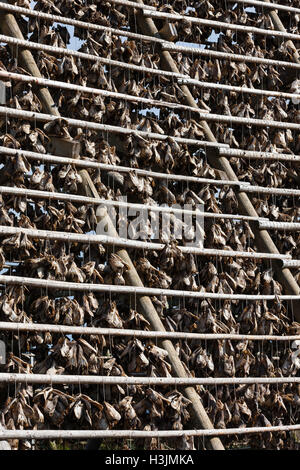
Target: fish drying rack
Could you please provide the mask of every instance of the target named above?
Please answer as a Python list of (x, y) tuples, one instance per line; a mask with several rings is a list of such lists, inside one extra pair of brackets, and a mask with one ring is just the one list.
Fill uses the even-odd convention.
[[(217, 450), (245, 445), (255, 448), (297, 448), (299, 437), (300, 368), (299, 209), (300, 114), (299, 1), (286, 0), (281, 3), (254, 0), (216, 1), (147, 1), (110, 0), (94, 2), (22, 2), (9, 3), (0, 0), (0, 126), (1, 261), (0, 338), (6, 352), (0, 371), (0, 447), (18, 449), (39, 449), (49, 441), (88, 441), (88, 449), (114, 438), (120, 448), (183, 449), (211, 448)], [(120, 237), (106, 208), (147, 210), (151, 213), (196, 216), (196, 202), (203, 201), (204, 247), (161, 238), (157, 243), (151, 234), (140, 240)], [(188, 194), (193, 207), (173, 209), (170, 203), (186, 203)], [(59, 265), (57, 253), (73, 261), (69, 267)], [(83, 41), (80, 48), (66, 46), (77, 37)], [(68, 317), (55, 312), (65, 303)], [(106, 234), (100, 233), (96, 223), (106, 224)], [(119, 196), (127, 196), (130, 202), (123, 202)]]

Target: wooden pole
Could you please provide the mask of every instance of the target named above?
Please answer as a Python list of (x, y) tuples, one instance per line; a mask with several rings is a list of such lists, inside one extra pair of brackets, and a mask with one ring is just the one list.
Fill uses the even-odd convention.
[[(42, 76), (33, 57), (31, 52), (27, 49), (25, 49), (11, 45), (10, 47), (13, 56), (20, 60), (21, 65), (32, 75), (37, 77), (42, 78)], [(13, 14), (8, 13), (4, 11), (0, 11), (0, 28), (3, 34), (19, 39), (24, 40), (24, 37), (21, 31)], [(49, 88), (43, 87), (36, 90), (37, 95), (41, 102), (44, 109), (47, 113), (52, 114), (56, 116), (60, 115), (48, 89)], [(10, 3), (5, 0), (0, 0), (4, 3)]]
[(283, 336), (281, 335), (259, 335), (220, 333), (192, 333), (180, 332), (137, 330), (81, 326), (62, 325), (52, 324), (28, 323), (22, 323), (5, 321), (0, 323), (0, 330), (5, 332), (10, 331), (21, 332), (46, 332), (62, 334), (83, 335), (98, 335), (124, 337), (160, 339), (183, 340), (215, 341), (219, 340), (242, 341), (277, 341), (290, 342), (300, 340), (300, 335)]
[(223, 385), (244, 385), (261, 384), (278, 385), (291, 384), (296, 385), (300, 384), (300, 377), (204, 377), (189, 377), (185, 376), (175, 377), (156, 377), (114, 376), (86, 375), (33, 374), (31, 373), (0, 373), (0, 383), (22, 383), (29, 384), (74, 385), (92, 384), (107, 385), (111, 386), (116, 385), (124, 386), (129, 385), (160, 386), (165, 386), (169, 385), (173, 386), (200, 385), (208, 386)]
[[(170, 139), (180, 144), (185, 144), (194, 147), (214, 147), (229, 148), (228, 144), (213, 143), (209, 141), (204, 141), (196, 139), (185, 138), (164, 134), (156, 133), (154, 132), (142, 131), (135, 129), (107, 124), (102, 124), (97, 122), (71, 118), (63, 116), (61, 117), (68, 125), (79, 128), (93, 130), (99, 132), (112, 133), (129, 136), (135, 135), (143, 137), (145, 139), (151, 139), (159, 141), (169, 141)], [(21, 110), (4, 106), (0, 106), (0, 116), (10, 117), (18, 119), (24, 119), (39, 122), (43, 122), (47, 123), (56, 121), (56, 117), (50, 114), (40, 113)], [(292, 122), (290, 126), (285, 123), (274, 121), (276, 127), (292, 128), (296, 125)]]
[(149, 438), (173, 438), (185, 436), (210, 437), (213, 436), (238, 436), (250, 434), (255, 434), (279, 432), (294, 432), (300, 430), (300, 424), (294, 425), (268, 426), (263, 427), (233, 428), (224, 429), (202, 430), (197, 429), (189, 430), (179, 430), (175, 431), (165, 430), (148, 431), (132, 430), (118, 430), (114, 429), (105, 431), (99, 430), (51, 430), (8, 430), (0, 431), (0, 438), (13, 439), (49, 439), (53, 440), (61, 438), (64, 439), (91, 439), (122, 438), (126, 439)]
[[(99, 235), (81, 234), (66, 232), (48, 230), (30, 229), (20, 227), (0, 226), (0, 236), (5, 235), (25, 234), (29, 237), (35, 239), (61, 241), (69, 244), (73, 243), (103, 244), (113, 246), (117, 246), (128, 249), (130, 248), (154, 251), (161, 251), (167, 246), (163, 243), (155, 243), (116, 237), (110, 237), (104, 234)], [(194, 254), (198, 256), (211, 256), (254, 259), (269, 259), (292, 260), (290, 255), (281, 255), (266, 253), (259, 253), (251, 251), (243, 251), (225, 250), (202, 248), (190, 246), (183, 246), (179, 245), (177, 246), (184, 254)]]
[(141, 286), (107, 284), (95, 283), (73, 282), (43, 279), (32, 277), (9, 275), (4, 275), (0, 274), (0, 285), (4, 286), (11, 285), (26, 286), (38, 289), (50, 289), (56, 291), (66, 291), (108, 293), (112, 295), (130, 294), (137, 297), (150, 296), (162, 296), (186, 299), (194, 298), (203, 299), (239, 301), (245, 300), (250, 301), (261, 301), (265, 300), (274, 301), (287, 301), (300, 300), (300, 295), (295, 296), (289, 295), (261, 294), (239, 294), (217, 293), (202, 291), (180, 290), (179, 289), (157, 288)]
[(232, 4), (239, 3), (244, 5), (246, 4), (250, 6), (254, 6), (261, 7), (264, 9), (270, 9), (275, 10), (286, 11), (292, 13), (299, 14), (300, 12), (300, 8), (296, 8), (289, 5), (285, 5), (278, 3), (273, 2), (273, 1), (268, 4), (264, 4), (267, 3), (265, 0), (230, 0)]

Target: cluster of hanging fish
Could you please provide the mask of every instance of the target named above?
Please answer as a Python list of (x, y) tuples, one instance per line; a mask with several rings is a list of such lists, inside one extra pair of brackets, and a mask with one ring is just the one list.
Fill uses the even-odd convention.
[[(54, 136), (80, 141), (82, 159), (132, 167), (132, 172), (87, 170), (101, 198), (116, 200), (125, 194), (129, 202), (153, 205), (168, 204), (204, 204), (205, 212), (239, 214), (238, 201), (232, 188), (161, 180), (136, 175), (135, 168), (218, 179), (218, 171), (209, 164), (205, 152), (177, 143), (173, 137), (207, 140), (197, 114), (163, 108), (148, 110), (133, 102), (57, 89), (49, 89), (62, 116), (169, 135), (169, 140), (162, 142), (131, 135), (120, 138), (70, 126), (63, 118), (44, 125), (10, 118), (0, 120), (0, 146), (46, 153)], [(17, 386), (15, 390), (0, 387), (2, 425), (9, 429), (133, 429), (147, 430), (192, 428), (190, 403), (180, 392), (169, 387), (125, 386), (99, 387), (78, 385), (62, 387)], [(6, 340), (8, 356), (3, 371), (24, 373), (164, 377), (172, 376), (167, 352), (153, 341), (117, 337), (89, 336), (18, 332), (13, 334), (1, 333), (0, 338)], [(129, 253), (145, 286), (218, 293), (271, 294), (278, 296), (284, 293), (270, 264), (264, 265), (256, 260), (196, 256), (182, 253), (178, 246), (186, 241), (170, 239), (161, 230), (158, 241), (166, 245), (162, 252), (130, 249)], [(124, 285), (128, 267), (116, 253), (111, 253), (105, 246), (35, 239), (23, 233), (10, 236), (1, 235), (0, 265), (3, 273), (49, 280)], [(136, 301), (127, 297), (56, 291), (10, 286), (1, 292), (0, 321), (142, 329), (151, 329), (148, 321), (139, 313)], [(277, 300), (273, 302), (189, 300), (184, 302), (163, 296), (151, 298), (167, 330), (204, 333), (297, 334), (300, 330), (288, 305)], [(173, 343), (190, 377), (296, 376), (300, 369), (299, 343), (228, 341), (194, 341)], [(299, 421), (300, 390), (294, 385), (196, 388), (214, 425), (218, 428), (281, 425)], [(168, 78), (111, 67), (69, 56), (59, 57), (40, 51), (34, 55), (42, 75), (47, 78), (184, 105), (184, 96), (179, 84)], [(0, 202), (0, 225), (85, 234), (95, 230), (97, 223), (94, 206), (83, 204), (2, 194)], [(181, 72), (199, 80), (281, 91), (297, 91), (297, 77), (280, 68), (218, 61), (172, 53)], [(68, 165), (41, 164), (21, 156), (13, 157), (1, 155), (1, 185), (45, 191), (82, 194), (82, 177), (78, 168)], [(191, 87), (201, 109), (212, 113), (299, 122), (299, 110), (296, 102)], [(226, 31), (217, 36), (216, 43), (208, 41), (212, 29), (177, 21), (178, 41), (203, 43), (214, 50), (292, 61), (288, 42), (282, 41), (280, 49), (276, 39)], [(151, 44), (122, 39), (112, 34), (75, 29), (74, 34), (81, 42), (81, 51), (141, 66), (163, 68), (159, 54)], [(237, 148), (299, 154), (299, 135), (290, 131), (214, 123), (211, 127), (218, 140)], [(77, 0), (73, 2), (39, 0), (35, 9), (117, 28), (128, 26), (136, 32), (132, 10), (105, 2), (98, 4)], [(147, 2), (160, 10), (273, 29), (268, 13), (250, 13), (241, 7), (223, 9), (217, 1), (173, 1), (171, 7), (155, 0)], [(295, 167), (290, 163), (231, 158), (231, 163), (240, 180), (261, 186), (295, 188), (298, 182)], [(225, 219), (205, 219), (205, 248), (257, 251), (254, 234), (249, 223)], [(42, 43), (66, 48), (71, 40), (68, 28), (33, 19), (17, 18), (25, 38)], [(298, 221), (299, 207), (293, 197), (255, 194), (252, 200), (259, 215), (278, 221)], [(21, 82), (7, 81), (7, 106), (42, 113), (42, 106), (32, 86)], [(279, 449), (294, 447), (294, 437), (284, 433), (266, 433), (242, 438), (243, 443), (253, 447)], [(194, 449), (193, 438), (182, 437), (175, 440), (146, 439), (136, 444), (148, 449), (167, 448)], [(271, 233), (280, 252), (299, 257), (299, 233)], [(7, 46), (0, 46), (0, 69), (27, 74), (11, 56)], [(282, 15), (288, 31), (297, 32), (298, 15)], [(31, 442), (13, 440), (12, 448), (31, 449)], [(150, 224), (144, 227), (144, 239), (151, 241), (152, 235)], [(17, 1), (17, 5), (29, 7), (28, 1)], [(180, 222), (174, 217), (171, 221), (173, 228)], [(230, 446), (234, 440), (225, 437), (224, 442)]]

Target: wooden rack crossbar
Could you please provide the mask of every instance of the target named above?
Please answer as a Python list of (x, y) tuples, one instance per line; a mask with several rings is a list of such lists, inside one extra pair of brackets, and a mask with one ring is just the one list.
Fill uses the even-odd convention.
[(300, 229), (300, 223), (295, 222), (291, 223), (285, 222), (262, 221), (260, 221), (259, 224), (259, 228), (262, 230), (270, 230), (291, 231), (299, 231)]
[[(131, 32), (132, 31), (118, 29), (87, 22), (70, 18), (64, 16), (56, 15), (22, 7), (15, 5), (0, 3), (0, 9), (3, 10), (31, 17), (41, 18), (50, 21), (59, 23), (72, 25), (84, 29), (99, 31), (107, 31), (113, 34), (128, 37), (132, 37), (136, 39), (141, 39), (146, 41), (159, 43), (163, 41), (158, 38), (154, 38), (150, 36)], [(159, 16), (168, 15), (169, 19), (181, 20), (181, 15), (177, 15), (156, 11), (155, 7), (148, 6), (135, 3), (135, 7), (144, 10), (148, 9), (151, 16)], [(273, 30), (261, 30), (260, 28), (252, 28), (246, 26), (243, 28), (251, 29), (250, 33), (254, 29), (257, 34), (263, 34), (267, 31), (267, 34), (277, 35), (278, 31)], [(212, 27), (217, 23), (221, 23), (222, 28), (238, 27), (241, 25), (230, 24), (232, 23), (213, 22)], [(300, 14), (300, 9), (282, 5), (279, 6), (288, 11), (294, 11)], [(256, 2), (266, 8), (270, 8), (274, 9), (273, 4), (260, 1)], [(188, 19), (188, 21), (197, 22), (197, 20), (203, 20), (196, 17), (189, 16), (185, 16), (184, 19)], [(242, 0), (238, 0), (234, 3), (247, 3)], [(293, 35), (290, 33), (286, 33), (293, 36), (293, 38), (298, 35)], [(255, 29), (259, 29), (259, 33)], [(283, 36), (280, 33), (279, 36)]]
[(241, 62), (259, 64), (263, 64), (267, 66), (281, 67), (285, 68), (300, 69), (300, 63), (291, 62), (273, 59), (268, 59), (261, 57), (251, 55), (247, 55), (237, 54), (225, 52), (209, 49), (202, 49), (200, 43), (198, 47), (194, 47), (182, 46), (169, 42), (165, 41), (162, 45), (163, 50), (171, 52), (180, 52), (194, 56), (198, 55), (206, 57), (210, 59), (217, 59), (230, 61), (237, 62)]
[[(127, 135), (135, 133), (145, 138), (163, 141), (168, 139), (172, 139), (178, 143), (185, 144), (192, 146), (215, 147), (228, 147), (228, 144), (216, 143), (194, 139), (187, 139), (163, 134), (141, 131), (131, 128), (126, 128), (76, 119), (63, 116), (60, 119), (64, 119), (70, 126), (83, 128), (87, 128), (92, 130), (101, 131)], [(297, 123), (277, 121), (260, 119), (246, 118), (199, 112), (199, 119), (202, 120), (230, 124), (231, 128), (234, 125), (241, 125), (265, 127), (280, 129), (287, 129), (299, 131), (299, 124)], [(57, 117), (52, 115), (41, 113), (20, 110), (12, 108), (0, 106), (0, 115), (9, 117), (20, 118), (42, 122), (54, 121)]]
[(137, 96), (114, 92), (102, 89), (89, 87), (58, 81), (15, 73), (0, 70), (0, 79), (10, 79), (19, 82), (29, 83), (34, 85), (38, 85), (61, 89), (64, 90), (71, 90), (94, 95), (98, 95), (111, 98), (128, 101), (135, 103), (142, 103), (154, 107), (162, 107), (169, 108), (173, 110), (180, 110), (187, 111), (191, 113), (207, 112), (206, 110), (202, 110), (178, 103), (174, 103)]
[(113, 207), (131, 208), (142, 211), (148, 210), (150, 212), (158, 212), (171, 214), (171, 213), (180, 215), (184, 214), (215, 219), (229, 219), (236, 220), (253, 221), (257, 222), (262, 221), (268, 221), (268, 219), (253, 216), (249, 216), (237, 214), (228, 214), (208, 212), (202, 212), (199, 210), (192, 210), (165, 205), (161, 206), (133, 203), (129, 203), (117, 200), (101, 199), (74, 194), (44, 191), (15, 187), (5, 186), (0, 186), (0, 194), (8, 194), (15, 197), (30, 198), (36, 198), (49, 200), (56, 200), (68, 202), (78, 203), (82, 205), (91, 205)]
[[(77, 243), (100, 244), (123, 247), (124, 248), (131, 249), (129, 248), (155, 251), (160, 251), (164, 249), (166, 245), (161, 243), (154, 243), (107, 236), (105, 235), (96, 235), (80, 234), (65, 232), (29, 229), (17, 227), (0, 226), (0, 236), (6, 236), (18, 234), (26, 234), (29, 238), (62, 241), (68, 243)], [(236, 258), (259, 259), (290, 259), (291, 255), (285, 255), (277, 254), (228, 250), (223, 250), (203, 248), (204, 249), (191, 246), (177, 246), (184, 254), (194, 254), (200, 256), (212, 256)]]
[[(260, 1), (262, 0), (230, 0), (230, 3), (234, 3), (232, 4), (238, 3), (238, 4), (254, 6), (261, 7), (264, 9), (268, 9), (281, 11), (285, 11), (291, 13), (299, 14), (300, 12), (300, 8), (293, 7), (289, 5), (284, 5), (279, 3)], [(148, 7), (145, 5), (146, 8), (150, 8)]]
[(178, 431), (170, 430), (140, 431), (136, 430), (116, 430), (114, 429), (105, 431), (95, 430), (4, 430), (0, 431), (0, 440), (15, 439), (47, 439), (51, 440), (60, 439), (80, 439), (82, 440), (87, 439), (122, 438), (126, 439), (149, 438), (173, 438), (187, 436), (203, 437), (218, 436), (243, 435), (277, 432), (294, 432), (300, 430), (300, 425), (282, 425), (280, 426), (254, 427), (245, 428), (209, 429), (177, 430)]
[(239, 385), (244, 384), (248, 385), (257, 384), (268, 384), (272, 385), (289, 384), (300, 384), (300, 377), (211, 377), (207, 378), (199, 377), (186, 377), (182, 378), (164, 377), (142, 377), (120, 376), (104, 376), (82, 375), (67, 375), (12, 373), (0, 373), (0, 383), (15, 383), (38, 384), (51, 384), (55, 385), (62, 384), (76, 384), (80, 385), (87, 384), (118, 385), (135, 385), (156, 386), (171, 385), (175, 386), (188, 385), (202, 385), (206, 386), (225, 385)]
[[(293, 13), (300, 13), (300, 8), (296, 8), (288, 5), (284, 5), (279, 3), (267, 2), (260, 0), (228, 0), (228, 2), (233, 4), (238, 3), (248, 5), (258, 6), (263, 8), (282, 11), (287, 11)], [(148, 5), (144, 3), (142, 4), (125, 0), (107, 0), (107, 3), (118, 4), (129, 7), (136, 8), (141, 8), (145, 10), (147, 9), (157, 11), (157, 8)]]
[[(135, 2), (136, 1), (124, 0), (111, 0), (107, 1), (107, 0), (106, 1), (107, 4), (111, 3), (112, 4), (116, 4), (121, 6), (125, 6), (129, 8), (138, 9), (143, 9), (156, 10), (156, 8), (148, 5), (141, 5)], [(99, 0), (97, 0), (96, 4), (97, 2), (98, 4)], [(100, 0), (100, 4), (102, 1), (104, 0)]]
[[(93, 88), (69, 83), (19, 74), (0, 70), (0, 79), (3, 78), (17, 81), (66, 90), (72, 90), (95, 95), (129, 101), (136, 103), (141, 103), (155, 107), (165, 107), (170, 109), (187, 111), (198, 114), (201, 113), (207, 113), (207, 110), (202, 110), (178, 103), (172, 103), (161, 100), (155, 100), (127, 94), (113, 92), (97, 88)], [(267, 96), (285, 98), (285, 99), (300, 98), (300, 94), (296, 93), (289, 93), (269, 90), (227, 85), (196, 80), (189, 78), (177, 80), (179, 84), (195, 85), (200, 88), (222, 90), (227, 91), (231, 91), (244, 94), (252, 94), (262, 96)]]
[(180, 79), (177, 80), (179, 84), (194, 85), (201, 88), (212, 90), (220, 90), (234, 92), (244, 94), (251, 94), (261, 96), (266, 96), (283, 98), (285, 99), (298, 98), (299, 95), (295, 93), (290, 93), (271, 90), (253, 88), (249, 88), (245, 86), (235, 86), (209, 82), (202, 81), (190, 78)]
[(300, 260), (283, 260), (282, 262), (283, 268), (293, 269), (296, 268), (300, 268)]
[[(71, 56), (86, 60), (98, 61), (98, 62), (109, 65), (132, 70), (137, 72), (169, 77), (182, 83), (193, 84), (202, 87), (209, 87), (210, 83), (195, 80), (188, 76), (183, 74), (170, 72), (160, 69), (145, 67), (124, 62), (117, 61), (92, 54), (77, 51), (70, 49), (37, 43), (0, 34), (0, 42), (4, 42), (8, 44), (24, 47), (29, 49), (40, 50), (50, 52), (55, 54)], [(260, 95), (264, 94), (268, 96), (297, 97), (299, 94), (287, 94), (290, 96), (284, 96), (283, 92), (274, 92), (267, 90), (257, 90), (253, 88), (231, 87), (233, 91), (256, 94)], [(205, 49), (178, 47), (175, 45), (166, 43), (162, 46), (165, 50), (174, 51), (180, 51), (187, 52), (190, 48), (193, 53), (210, 56), (214, 56), (216, 51), (205, 50)], [(215, 84), (214, 88), (225, 89), (230, 90), (229, 85), (222, 85)], [(275, 61), (276, 66), (281, 62)], [(228, 58), (229, 54), (226, 54), (226, 58)]]
[(295, 196), (300, 196), (300, 190), (285, 188), (271, 188), (259, 186), (254, 186), (247, 182), (240, 182), (232, 180), (219, 180), (215, 179), (162, 173), (152, 171), (120, 166), (116, 165), (105, 164), (95, 161), (87, 159), (84, 160), (75, 158), (61, 157), (53, 155), (27, 151), (26, 150), (9, 148), (0, 146), (0, 155), (15, 156), (23, 156), (31, 160), (48, 163), (61, 164), (66, 165), (70, 164), (76, 167), (89, 168), (97, 168), (105, 171), (125, 173), (132, 172), (137, 175), (170, 181), (193, 182), (199, 184), (211, 184), (217, 186), (237, 186), (244, 192), (250, 192), (267, 193), (271, 192), (276, 195)]
[(268, 187), (264, 187), (252, 185), (246, 185), (244, 186), (241, 182), (240, 189), (242, 191), (244, 191), (250, 193), (257, 193), (266, 194), (279, 195), (292, 196), (296, 196), (296, 197), (300, 196), (300, 190), (285, 188)]
[[(278, 3), (268, 2), (268, 3), (261, 0), (228, 0), (228, 2), (233, 4), (238, 3), (251, 5), (276, 10), (286, 11), (294, 13), (300, 13), (300, 9), (286, 5)], [(141, 4), (132, 1), (124, 0), (106, 0), (107, 3), (115, 4), (119, 4), (127, 7), (136, 9), (137, 8), (147, 9), (157, 11), (157, 8), (146, 4), (145, 3)]]
[(78, 326), (61, 325), (28, 323), (8, 322), (0, 322), (0, 330), (4, 331), (29, 332), (46, 332), (62, 334), (97, 335), (140, 338), (145, 339), (162, 339), (164, 338), (174, 340), (196, 340), (215, 341), (219, 340), (242, 341), (270, 341), (275, 342), (279, 341), (290, 342), (300, 340), (300, 335), (290, 335), (286, 336), (270, 335), (226, 334), (212, 333), (213, 334), (179, 332), (135, 330), (125, 329)]
[(252, 151), (241, 149), (235, 149), (231, 148), (225, 149), (219, 149), (219, 156), (232, 157), (249, 159), (274, 160), (283, 161), (300, 162), (300, 156), (295, 155), (291, 153), (292, 154), (287, 154), (275, 152), (274, 153), (270, 151), (269, 152), (259, 151)]
[[(220, 180), (209, 178), (204, 178), (195, 176), (179, 175), (168, 173), (161, 173), (154, 171), (146, 170), (101, 163), (87, 158), (83, 159), (65, 157), (49, 154), (43, 154), (26, 150), (0, 146), (0, 153), (9, 156), (23, 156), (31, 160), (49, 163), (66, 165), (70, 164), (80, 168), (97, 168), (104, 171), (133, 172), (137, 175), (172, 181), (187, 181), (202, 184), (211, 184), (217, 186), (222, 186), (226, 185), (239, 187), (243, 184), (243, 191), (247, 192), (247, 188), (251, 183), (229, 180)], [(255, 152), (242, 150), (228, 149), (228, 153), (224, 154), (225, 156), (252, 159), (290, 161), (300, 162), (300, 156), (291, 154), (285, 154), (265, 152)], [(286, 188), (279, 188), (284, 190)]]
[(275, 30), (271, 30), (249, 26), (241, 25), (230, 23), (200, 18), (196, 17), (188, 16), (177, 14), (168, 13), (160, 11), (144, 10), (143, 13), (145, 18), (159, 19), (163, 19), (171, 21), (169, 22), (180, 21), (186, 21), (195, 24), (203, 26), (211, 27), (215, 29), (227, 30), (236, 31), (243, 33), (249, 33), (266, 36), (270, 36), (298, 41), (300, 40), (300, 34), (291, 33)]
[(37, 198), (49, 200), (58, 200), (66, 202), (71, 202), (89, 205), (96, 205), (120, 207), (124, 208), (129, 207), (139, 210), (148, 210), (152, 212), (159, 212), (179, 214), (196, 215), (214, 219), (227, 219), (249, 221), (258, 222), (261, 229), (265, 229), (268, 222), (270, 228), (288, 230), (289, 228), (293, 230), (298, 230), (298, 224), (281, 222), (272, 222), (267, 219), (253, 216), (246, 216), (238, 214), (228, 214), (208, 212), (203, 212), (190, 210), (169, 206), (159, 206), (124, 202), (120, 201), (100, 199), (73, 194), (44, 191), (15, 187), (4, 186), (0, 186), (0, 194), (6, 194), (17, 197), (30, 198)]
[[(102, 124), (90, 121), (85, 121), (61, 116), (61, 119), (70, 126), (79, 128), (88, 129), (100, 132), (118, 134), (130, 136), (140, 136), (146, 139), (150, 139), (160, 141), (172, 141), (182, 144), (199, 147), (228, 147), (228, 144), (216, 143), (194, 139), (187, 139), (179, 137), (156, 133), (142, 131), (131, 128), (125, 128), (106, 124)], [(0, 116), (9, 117), (19, 119), (24, 119), (37, 122), (49, 122), (58, 120), (57, 116), (48, 114), (25, 111), (7, 107), (0, 106)], [(296, 125), (292, 124), (290, 125), (294, 126)]]
[(231, 294), (215, 293), (194, 291), (178, 290), (155, 288), (113, 285), (99, 284), (79, 283), (62, 281), (58, 281), (17, 276), (0, 275), (0, 284), (5, 285), (15, 285), (26, 286), (39, 289), (52, 289), (70, 291), (76, 291), (106, 293), (110, 295), (117, 294), (131, 294), (135, 296), (145, 295), (148, 296), (157, 296), (178, 297), (186, 299), (191, 298), (222, 300), (240, 300), (259, 301), (268, 300), (279, 301), (300, 300), (300, 295), (261, 295), (239, 294)]
[[(205, 82), (194, 80), (183, 74), (170, 72), (160, 69), (145, 67), (124, 62), (122, 62), (94, 55), (65, 48), (36, 43), (31, 41), (23, 40), (0, 34), (0, 42), (2, 42), (13, 45), (18, 45), (30, 49), (46, 51), (56, 54), (71, 56), (87, 60), (97, 61), (101, 63), (128, 69), (138, 72), (170, 77), (175, 80), (186, 80), (200, 86), (204, 86)], [(256, 125), (273, 126), (275, 125), (271, 123), (278, 121), (263, 121), (259, 123), (260, 120), (232, 117), (235, 122), (242, 122), (253, 121), (252, 124)], [(206, 120), (208, 116), (215, 116), (208, 113), (202, 118)], [(170, 45), (171, 49), (168, 47), (164, 50), (171, 50), (177, 46)], [(296, 124), (291, 123), (289, 128), (296, 128)], [(219, 121), (221, 117), (226, 118), (228, 117), (220, 115), (220, 118), (215, 118)], [(236, 87), (238, 91), (242, 92), (242, 88)], [(193, 49), (196, 51), (204, 51), (201, 49)], [(256, 94), (261, 94), (258, 89)], [(293, 93), (291, 97), (297, 97)], [(280, 128), (279, 124), (287, 124), (286, 123), (277, 123)], [(244, 92), (248, 92), (245, 88)], [(250, 93), (252, 89), (248, 89)]]
[[(148, 104), (152, 101), (152, 105), (156, 106), (164, 107), (181, 108), (198, 114), (203, 113), (209, 116), (206, 110), (199, 110), (190, 106), (186, 106), (178, 104), (173, 104), (157, 100), (151, 100), (128, 95), (110, 92), (106, 90), (101, 90), (97, 88), (93, 88), (41, 78), (11, 73), (12, 72), (1, 71), (1, 76), (5, 78), (10, 78), (16, 80), (58, 88), (74, 90), (79, 91), (122, 99)], [(173, 78), (180, 84), (194, 85), (201, 88), (213, 89), (265, 96), (279, 97), (288, 99), (293, 98), (300, 98), (300, 94), (296, 93), (286, 93), (277, 91), (243, 87), (201, 81), (193, 79), (188, 76), (175, 73)], [(67, 51), (66, 55), (71, 55), (77, 57), (79, 53), (81, 57), (90, 60), (111, 60), (94, 55), (62, 48), (58, 48), (53, 46), (46, 46), (43, 43), (42, 48), (51, 48), (52, 52), (61, 54), (63, 51)], [(165, 76), (167, 71), (159, 69), (146, 68), (135, 64), (133, 70), (150, 73), (155, 70), (154, 74)], [(36, 49), (40, 49), (38, 43), (28, 42), (28, 46)], [(21, 39), (12, 39), (8, 36), (5, 36), (6, 42), (11, 43), (17, 41), (21, 41)], [(124, 64), (122, 61), (120, 64)]]
[[(74, 165), (74, 167), (89, 168), (97, 168), (106, 171), (114, 171), (124, 173), (132, 172), (137, 175), (166, 180), (167, 181), (172, 181), (191, 182), (201, 184), (212, 184), (216, 186), (222, 186), (226, 185), (231, 186), (239, 186), (240, 182), (232, 180), (220, 180), (209, 178), (205, 178), (193, 176), (179, 175), (167, 173), (161, 173), (153, 171), (115, 165), (101, 163), (97, 161), (88, 159), (63, 157), (55, 155), (38, 153), (25, 150), (0, 146), (0, 154), (13, 157), (16, 156), (23, 156), (31, 160), (48, 163), (67, 165)], [(299, 157), (298, 156), (300, 162), (300, 155)]]
[(63, 16), (55, 15), (39, 11), (21, 7), (16, 5), (6, 4), (0, 1), (0, 10), (9, 11), (7, 12), (15, 13), (29, 17), (33, 17), (44, 20), (73, 26), (91, 31), (107, 32), (113, 35), (124, 37), (128, 37), (134, 39), (141, 40), (147, 42), (158, 43), (162, 43), (163, 39), (155, 38), (146, 35), (135, 33), (125, 29), (120, 29), (92, 23), (74, 19)]

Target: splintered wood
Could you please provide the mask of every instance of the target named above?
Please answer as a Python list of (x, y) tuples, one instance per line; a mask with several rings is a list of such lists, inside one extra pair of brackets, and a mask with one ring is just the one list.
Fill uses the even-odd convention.
[(177, 0), (167, 3), (163, 0), (120, 0), (67, 2), (60, 0), (31, 2), (18, 0), (11, 3), (0, 2), (0, 327), (1, 356), (0, 371), (0, 449), (46, 449), (66, 438), (71, 448), (98, 446), (120, 449), (180, 450), (248, 448), (255, 449), (299, 449), (300, 397), (300, 217), (299, 205), (300, 117), (299, 0), (281, 0), (279, 4), (257, 0)]

